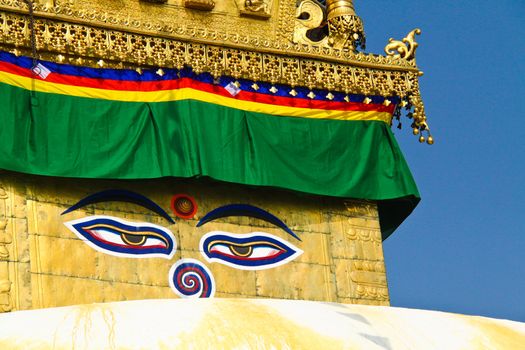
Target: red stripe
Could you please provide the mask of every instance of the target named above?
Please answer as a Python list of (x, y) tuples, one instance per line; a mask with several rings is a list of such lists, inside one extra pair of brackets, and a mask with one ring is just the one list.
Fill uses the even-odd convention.
[[(329, 110), (356, 111), (369, 111), (386, 112), (392, 114), (395, 108), (394, 103), (387, 106), (380, 104), (368, 104), (352, 102), (344, 102), (324, 100), (316, 100), (294, 97), (287, 97), (247, 91), (241, 91), (234, 97), (221, 86), (202, 82), (188, 78), (182, 78), (173, 80), (153, 81), (114, 80), (112, 79), (92, 78), (68, 75), (52, 72), (45, 80), (46, 82), (108, 90), (133, 91), (150, 91), (173, 90), (184, 88), (190, 88), (215, 94), (223, 97), (274, 105), (287, 106), (301, 108)], [(30, 70), (7, 62), (0, 62), (0, 70), (21, 76), (43, 80), (38, 76), (34, 75)]]

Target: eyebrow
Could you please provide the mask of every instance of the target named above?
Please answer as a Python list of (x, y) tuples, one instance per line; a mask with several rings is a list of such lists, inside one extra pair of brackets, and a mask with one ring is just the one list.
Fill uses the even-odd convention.
[(174, 224), (174, 220), (158, 205), (154, 202), (141, 194), (135, 192), (124, 190), (116, 190), (106, 190), (95, 193), (84, 198), (63, 212), (61, 215), (66, 214), (91, 204), (106, 202), (124, 202), (136, 204), (152, 211)]
[(215, 209), (209, 212), (198, 222), (197, 227), (199, 227), (207, 223), (220, 218), (235, 216), (245, 216), (260, 219), (273, 224), (282, 229), (293, 237), (300, 241), (302, 240), (281, 220), (272, 214), (260, 208), (251, 205), (243, 204), (230, 204)]

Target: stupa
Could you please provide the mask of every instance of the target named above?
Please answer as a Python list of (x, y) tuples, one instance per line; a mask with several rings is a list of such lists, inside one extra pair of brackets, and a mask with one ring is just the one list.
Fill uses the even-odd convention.
[[(416, 63), (418, 28), (401, 40), (389, 39), (383, 55), (365, 53), (365, 30), (351, 0), (85, 0), (0, 0), (0, 222), (0, 312), (0, 348), (251, 348), (333, 349), (338, 348), (402, 348), (408, 344), (421, 347), (428, 340), (452, 348), (525, 343), (525, 327), (520, 323), (390, 308), (382, 244), (413, 210), (421, 198), (391, 129), (405, 123), (421, 143), (433, 144), (418, 84), (421, 73)], [(454, 336), (444, 337), (459, 326), (463, 331)], [(430, 332), (420, 325), (439, 325)]]

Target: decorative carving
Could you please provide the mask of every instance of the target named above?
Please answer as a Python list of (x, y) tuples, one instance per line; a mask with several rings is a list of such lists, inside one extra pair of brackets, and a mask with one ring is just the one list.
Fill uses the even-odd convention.
[(350, 275), (351, 280), (357, 285), (356, 291), (359, 298), (373, 299), (385, 301), (389, 299), (384, 261), (357, 260), (352, 262), (352, 271)]
[(365, 242), (371, 242), (381, 244), (382, 240), (381, 235), (379, 229), (371, 229), (367, 227), (350, 227), (347, 232), (348, 239), (353, 240), (357, 240)]
[(298, 43), (310, 45), (316, 44), (322, 46), (326, 46), (328, 42), (328, 38), (326, 36), (322, 37), (317, 36), (317, 41), (312, 35), (308, 36), (308, 32), (321, 27), (325, 16), (323, 8), (316, 2), (312, 0), (304, 0), (299, 5), (296, 11), (295, 26), (293, 38), (294, 43)]
[(389, 290), (385, 287), (377, 287), (361, 285), (358, 285), (356, 289), (358, 298), (371, 299), (386, 301), (389, 300), (388, 291)]
[(393, 56), (408, 60), (415, 60), (415, 55), (418, 44), (415, 40), (415, 36), (421, 34), (421, 30), (417, 28), (412, 31), (401, 41), (395, 40), (392, 38), (389, 39), (389, 44), (386, 45), (385, 49), (385, 53), (389, 56)]
[[(56, 21), (83, 22), (89, 21), (89, 27), (94, 29), (101, 26), (108, 30), (147, 33), (155, 36), (162, 32), (162, 37), (175, 39), (202, 40), (207, 42), (220, 41), (231, 46), (258, 51), (262, 49), (267, 52), (282, 53), (284, 49), (290, 55), (310, 57), (342, 63), (380, 69), (401, 69), (418, 71), (414, 63), (397, 57), (366, 54), (334, 49), (333, 47), (325, 47), (321, 50), (319, 43), (312, 43), (317, 46), (301, 43), (291, 44), (290, 41), (293, 37), (294, 26), (293, 26), (296, 8), (292, 1), (279, 1), (279, 24), (274, 31), (281, 41), (276, 41), (274, 34), (265, 30), (261, 30), (260, 21), (256, 21), (249, 29), (251, 32), (260, 30), (264, 34), (252, 36), (242, 36), (238, 34), (242, 28), (244, 33), (247, 29), (242, 27), (245, 23), (236, 23), (235, 19), (231, 19), (221, 27), (226, 28), (232, 28), (230, 32), (215, 31), (197, 19), (186, 16), (174, 24), (167, 25), (165, 21), (160, 20), (156, 21), (151, 16), (145, 17), (132, 14), (124, 17), (116, 12), (111, 14), (105, 9), (83, 9), (73, 8), (64, 2), (54, 7), (48, 7), (41, 4), (34, 4), (36, 18), (52, 18)], [(28, 10), (25, 5), (17, 0), (0, 0), (0, 11), (19, 12)]]
[(215, 6), (215, 2), (212, 0), (185, 0), (184, 3), (185, 7), (188, 8), (206, 11), (208, 11), (212, 10)]
[(271, 16), (271, 12), (272, 0), (245, 0), (244, 9), (240, 11), (243, 14), (258, 17), (268, 18)]
[[(415, 134), (427, 132), (427, 138), (420, 136), (421, 142), (434, 143), (427, 124), (418, 84), (419, 71), (416, 66), (414, 56), (417, 45), (413, 39), (421, 31), (415, 30), (404, 40), (408, 45), (390, 44), (387, 56), (358, 53), (348, 49), (350, 40), (345, 31), (334, 31), (334, 23), (354, 13), (351, 0), (330, 1), (329, 20), (333, 20), (330, 37), (326, 37), (323, 8), (313, 0), (302, 0), (297, 8), (289, 1), (279, 1), (279, 19), (262, 22), (228, 15), (220, 28), (229, 28), (223, 32), (208, 24), (215, 10), (210, 15), (189, 16), (190, 11), (169, 4), (165, 7), (182, 14), (179, 22), (169, 25), (156, 17), (131, 14), (125, 17), (118, 13), (95, 8), (80, 8), (78, 3), (72, 5), (70, 1), (54, 1), (55, 6), (49, 6), (50, 2), (43, 0), (34, 3), (35, 45), (40, 59), (85, 66), (140, 69), (145, 68), (180, 68), (190, 65), (197, 73), (207, 71), (215, 77), (230, 75), (238, 79), (262, 80), (275, 84), (285, 84), (293, 87), (300, 86), (367, 95), (397, 96), (408, 106), (407, 115), (414, 118), (413, 129)], [(0, 46), (16, 54), (32, 55), (29, 19), (25, 2), (12, 0), (0, 0)], [(278, 28), (263, 36), (261, 28), (278, 20)], [(258, 2), (249, 2), (250, 8), (261, 11), (264, 7), (254, 7)], [(265, 0), (269, 12), (273, 0)], [(314, 36), (312, 30), (322, 30)], [(349, 31), (357, 32), (359, 28), (355, 27)], [(238, 34), (242, 33), (258, 33), (253, 35)], [(329, 38), (334, 46), (328, 45)], [(249, 23), (248, 29), (243, 26)]]
[(377, 218), (378, 216), (377, 208), (377, 204), (372, 202), (364, 202), (352, 200), (353, 201), (345, 201), (343, 202), (346, 209), (350, 216), (355, 217), (366, 217)]
[(363, 24), (361, 20), (356, 14), (354, 9), (353, 0), (327, 0), (327, 19), (329, 31), (329, 44), (333, 46), (337, 49), (349, 48), (354, 50), (359, 46), (363, 48), (365, 47), (365, 37)]

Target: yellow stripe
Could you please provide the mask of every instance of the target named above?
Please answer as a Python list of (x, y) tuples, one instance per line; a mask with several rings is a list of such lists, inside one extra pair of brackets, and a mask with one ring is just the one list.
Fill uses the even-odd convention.
[(0, 82), (28, 90), (33, 90), (39, 92), (116, 101), (129, 102), (160, 102), (190, 100), (195, 100), (247, 111), (273, 115), (319, 119), (384, 121), (389, 124), (391, 120), (391, 114), (387, 112), (369, 111), (349, 111), (314, 109), (267, 104), (258, 102), (239, 100), (222, 96), (215, 94), (190, 88), (184, 88), (171, 90), (151, 91), (129, 91), (101, 89), (48, 82), (21, 76), (6, 72), (0, 71)]

